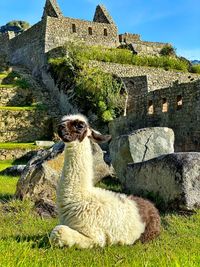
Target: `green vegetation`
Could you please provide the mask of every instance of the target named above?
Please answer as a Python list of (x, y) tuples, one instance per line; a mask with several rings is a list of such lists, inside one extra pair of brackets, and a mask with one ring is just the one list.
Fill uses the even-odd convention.
[(8, 26), (14, 26), (19, 27), (19, 28), (24, 30), (30, 28), (30, 24), (28, 22), (24, 21), (22, 21), (14, 20), (9, 22), (5, 25)]
[(0, 143), (0, 149), (5, 149), (9, 150), (10, 148), (10, 150), (15, 149), (36, 149), (39, 147), (37, 146), (33, 143)]
[(0, 110), (16, 111), (29, 111), (36, 110), (37, 108), (37, 106), (26, 106), (20, 107), (6, 106), (0, 106)]
[(200, 74), (200, 65), (194, 65), (191, 67), (191, 71), (192, 73), (196, 73)]
[[(81, 250), (74, 247), (60, 249), (51, 247), (49, 243), (49, 235), (51, 231), (58, 223), (57, 219), (44, 219), (38, 216), (32, 203), (28, 201), (22, 202), (18, 200), (11, 199), (16, 187), (17, 177), (8, 177), (0, 175), (0, 251), (0, 266), (10, 267), (14, 266), (19, 267), (63, 267), (83, 267), (81, 266), (106, 267), (116, 266), (125, 267), (179, 267), (186, 266), (195, 267), (200, 266), (200, 256), (199, 252), (200, 242), (200, 211), (193, 215), (189, 216), (174, 214), (168, 214), (162, 215), (162, 232), (159, 238), (148, 244), (142, 244), (139, 242), (132, 246), (112, 246), (104, 248), (98, 248)], [(4, 163), (0, 162), (0, 169), (2, 164), (9, 165), (9, 162)]]
[(0, 73), (0, 78), (1, 80), (7, 77), (7, 73)]
[(82, 44), (80, 45), (70, 43), (65, 46), (66, 51), (73, 51), (73, 55), (75, 54), (77, 58), (82, 60), (86, 62), (89, 60), (95, 60), (99, 61), (117, 63), (124, 64), (128, 64), (140, 66), (146, 66), (150, 67), (163, 68), (168, 70), (171, 69), (184, 71), (188, 71), (189, 67), (188, 63), (181, 59), (177, 57), (171, 55), (173, 50), (175, 54), (174, 48), (170, 46), (166, 46), (166, 48), (163, 48), (166, 54), (162, 56), (142, 56), (133, 54), (129, 49), (104, 48), (96, 46), (90, 47)]
[(15, 88), (16, 86), (16, 84), (0, 84), (0, 88)]
[(11, 166), (12, 166), (13, 162), (12, 160), (3, 160), (5, 161), (0, 161), (0, 172), (5, 169)]
[(26, 89), (30, 88), (30, 83), (29, 85), (28, 81), (23, 78), (16, 72), (12, 71), (13, 72), (8, 72), (0, 73), (0, 79), (2, 80), (0, 86), (0, 88), (19, 88)]
[(47, 107), (45, 104), (39, 103), (34, 103), (30, 106), (0, 106), (0, 110), (6, 110), (15, 112), (16, 111), (30, 111), (39, 110), (44, 111), (48, 108)]
[(72, 45), (68, 47), (68, 55), (65, 57), (53, 59), (48, 60), (54, 77), (57, 82), (61, 81), (62, 85), (65, 84), (65, 91), (73, 91), (74, 97), (74, 101), (80, 110), (88, 111), (88, 107), (90, 107), (90, 111), (94, 112), (98, 117), (98, 118), (104, 122), (108, 122), (121, 114), (123, 110), (125, 100), (125, 96), (121, 81), (113, 77), (111, 74), (105, 73), (97, 68), (88, 68), (88, 60), (76, 46)]
[(166, 45), (161, 49), (160, 54), (162, 56), (175, 56), (176, 55), (176, 51), (174, 47), (173, 46), (169, 44), (170, 45)]

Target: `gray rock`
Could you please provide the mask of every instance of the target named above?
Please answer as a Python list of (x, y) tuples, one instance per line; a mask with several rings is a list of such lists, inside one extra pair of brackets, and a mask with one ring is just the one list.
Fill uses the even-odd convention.
[(114, 171), (112, 166), (107, 165), (104, 158), (104, 153), (100, 147), (97, 143), (92, 142), (92, 148), (94, 159), (94, 181), (95, 185), (97, 183), (104, 178), (108, 176), (113, 176)]
[(165, 208), (190, 209), (194, 209), (200, 206), (200, 153), (194, 152), (186, 152), (184, 153), (174, 153), (158, 157), (145, 162), (138, 163), (134, 164), (129, 164), (126, 171), (126, 178), (124, 181), (124, 185), (129, 192), (133, 194), (140, 195), (152, 195), (157, 198), (161, 200)]
[(27, 165), (15, 165), (11, 167), (9, 167), (0, 172), (0, 174), (4, 175), (8, 175), (15, 176), (21, 175), (24, 170), (26, 166)]
[(125, 174), (126, 168), (128, 163), (136, 163), (145, 161), (159, 156), (165, 154), (174, 153), (174, 135), (173, 130), (165, 127), (153, 127), (151, 128), (146, 128), (134, 131), (130, 134), (126, 135), (122, 135), (114, 139), (110, 144), (110, 155), (112, 160), (112, 164), (116, 172), (117, 176), (123, 184), (125, 178)]
[[(17, 184), (16, 197), (20, 199), (26, 199), (28, 198), (37, 203), (54, 203), (55, 206), (56, 193), (57, 181), (61, 173), (64, 161), (64, 152), (63, 154), (65, 144), (63, 142), (59, 142), (47, 150), (41, 150), (37, 152), (36, 156), (31, 159), (26, 166), (24, 171), (21, 176)], [(96, 144), (93, 144), (93, 149), (94, 163), (95, 161), (94, 167), (95, 179), (94, 183), (96, 183), (103, 178), (107, 176), (112, 174), (110, 167), (105, 163), (103, 158), (104, 154), (100, 147)], [(43, 205), (43, 209), (49, 205)]]
[(35, 143), (37, 146), (46, 147), (50, 147), (54, 145), (55, 143), (52, 141), (35, 141)]

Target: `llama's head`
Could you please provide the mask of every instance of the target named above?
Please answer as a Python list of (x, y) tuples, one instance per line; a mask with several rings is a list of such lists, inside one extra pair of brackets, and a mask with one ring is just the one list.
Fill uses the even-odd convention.
[(61, 121), (61, 122), (58, 127), (58, 134), (61, 139), (65, 142), (72, 142), (77, 140), (80, 142), (82, 142), (84, 138), (89, 137), (87, 138), (91, 138), (94, 141), (99, 143), (108, 141), (112, 138), (111, 137), (110, 135), (103, 135), (100, 133), (94, 130), (90, 127), (86, 117), (80, 114), (75, 114), (77, 115), (72, 115), (64, 116)]

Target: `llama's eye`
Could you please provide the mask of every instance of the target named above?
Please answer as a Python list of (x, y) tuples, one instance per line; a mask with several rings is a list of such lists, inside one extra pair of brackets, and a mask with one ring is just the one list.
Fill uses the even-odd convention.
[(82, 130), (85, 126), (85, 124), (81, 122), (80, 122), (76, 124), (75, 127), (77, 130)]
[(74, 124), (74, 128), (78, 131), (80, 131), (85, 128), (85, 123), (84, 122), (76, 121)]

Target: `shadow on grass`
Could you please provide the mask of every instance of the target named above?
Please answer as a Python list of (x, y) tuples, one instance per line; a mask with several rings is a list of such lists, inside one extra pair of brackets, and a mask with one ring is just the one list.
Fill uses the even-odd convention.
[(1, 194), (0, 192), (0, 203), (6, 203), (12, 200), (13, 198), (13, 194)]
[(32, 243), (31, 248), (51, 248), (51, 245), (49, 240), (49, 236), (47, 234), (45, 235), (36, 235), (24, 236), (20, 236), (20, 235), (15, 237), (14, 239), (19, 243), (24, 242), (30, 242)]

